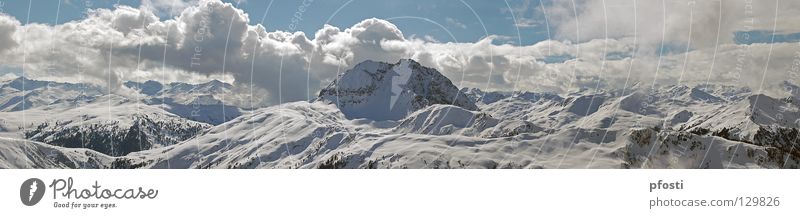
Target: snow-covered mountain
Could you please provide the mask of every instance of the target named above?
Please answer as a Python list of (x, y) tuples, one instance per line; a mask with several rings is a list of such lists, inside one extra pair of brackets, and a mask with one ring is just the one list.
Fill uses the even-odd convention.
[(150, 105), (162, 105), (168, 111), (172, 113), (191, 120), (208, 123), (215, 125), (228, 121), (239, 116), (243, 113), (243, 108), (251, 108), (263, 106), (262, 99), (250, 99), (251, 96), (237, 89), (230, 84), (215, 80), (199, 84), (192, 84), (176, 82), (165, 84), (150, 80), (145, 82), (134, 82), (130, 81), (123, 83), (126, 87), (137, 90), (144, 95), (143, 102)]
[(108, 155), (119, 156), (132, 152), (171, 145), (192, 137), (200, 133), (212, 125), (184, 119), (157, 107), (139, 103), (123, 97), (114, 95), (107, 95), (84, 101), (65, 101), (21, 111), (1, 112), (0, 124), (1, 128), (0, 135), (8, 137), (22, 138), (64, 147), (77, 148), (88, 148)]
[(102, 88), (94, 85), (86, 84), (80, 84), (62, 83), (56, 82), (31, 80), (24, 77), (16, 77), (9, 80), (0, 81), (0, 111), (6, 112), (13, 111), (18, 111), (43, 106), (62, 101), (66, 101), (83, 98), (88, 98), (92, 96), (102, 95)]
[[(211, 105), (223, 103), (221, 99), (225, 100), (225, 104), (243, 107), (249, 107), (248, 96), (234, 92), (234, 86), (230, 84), (217, 80), (213, 80), (205, 83), (195, 84), (176, 82), (165, 84), (155, 81), (150, 80), (145, 82), (136, 82), (130, 81), (123, 83), (127, 87), (136, 90), (145, 95), (149, 99), (157, 99), (166, 98), (171, 99), (172, 102), (182, 104), (192, 104)], [(260, 102), (256, 99), (252, 106), (259, 106)]]
[[(68, 150), (50, 145), (0, 141), (10, 145), (4, 159), (24, 159), (0, 167), (68, 167), (91, 161), (97, 168), (796, 168), (800, 167), (800, 104), (794, 91), (787, 96), (771, 96), (740, 87), (714, 84), (706, 85), (633, 86), (625, 89), (599, 91), (585, 90), (561, 95), (553, 93), (485, 91), (473, 88), (458, 88), (436, 70), (422, 66), (413, 60), (401, 60), (396, 63), (366, 61), (345, 72), (320, 91), (319, 97), (311, 102), (293, 102), (253, 110), (214, 126), (204, 126), (192, 137), (168, 137), (168, 142), (154, 140), (151, 147), (134, 151), (124, 156), (111, 157), (85, 150)], [(157, 104), (142, 104), (149, 114), (146, 118), (136, 118), (133, 113), (120, 113), (118, 117), (130, 117), (125, 123), (135, 123), (139, 120), (151, 120), (145, 125), (158, 131), (141, 131), (129, 126), (128, 130), (154, 136), (163, 136), (173, 129), (194, 130), (187, 118)], [(132, 86), (154, 99), (170, 99), (177, 104), (199, 101), (215, 105), (213, 89), (181, 88), (185, 85), (147, 82)], [(55, 162), (43, 159), (37, 149), (52, 150), (67, 154), (80, 153)], [(8, 113), (51, 114), (43, 107)], [(0, 129), (27, 122), (13, 121), (11, 125), (0, 123)], [(75, 121), (59, 121), (58, 125), (73, 125)], [(93, 103), (77, 103), (77, 108), (85, 108)], [(788, 80), (784, 86), (797, 87)], [(183, 95), (188, 89), (198, 93)], [(170, 125), (156, 124), (166, 120)]]
[(451, 104), (469, 110), (477, 110), (477, 106), (447, 78), (434, 69), (425, 67), (413, 60), (403, 59), (394, 64), (370, 61), (366, 61), (358, 64), (353, 68), (340, 75), (329, 85), (321, 90), (317, 100), (336, 104), (341, 111), (349, 118), (365, 118), (373, 120), (398, 120), (413, 112), (434, 104)]
[[(240, 116), (246, 108), (255, 108), (263, 106), (263, 100), (258, 98), (252, 99), (248, 91), (235, 88), (230, 84), (215, 80), (199, 84), (192, 84), (176, 82), (163, 85), (156, 81), (137, 82), (129, 81), (122, 84), (128, 88), (136, 90), (142, 95), (137, 96), (133, 95), (126, 97), (131, 101), (138, 103), (161, 107), (173, 114), (192, 120), (216, 125)], [(96, 85), (85, 83), (67, 83), (33, 80), (22, 77), (15, 77), (11, 79), (0, 80), (0, 112), (10, 112), (36, 108), (66, 102), (84, 102), (95, 101), (98, 97), (108, 95), (108, 91), (104, 88)]]
[(132, 152), (171, 145), (192, 137), (209, 128), (212, 125), (185, 119), (164, 109), (169, 107), (161, 107), (126, 97), (103, 93), (102, 87), (86, 84), (74, 84), (32, 80), (20, 77), (14, 79), (0, 82), (1, 90), (0, 97), (7, 109), (0, 112), (0, 136), (11, 138), (24, 139), (46, 143), (57, 146), (73, 148), (87, 148), (102, 153), (114, 156), (120, 156)]

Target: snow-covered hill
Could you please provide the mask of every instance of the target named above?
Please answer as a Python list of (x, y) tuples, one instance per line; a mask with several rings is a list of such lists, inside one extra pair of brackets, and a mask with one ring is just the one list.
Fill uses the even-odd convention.
[[(115, 167), (128, 168), (587, 168), (784, 168), (798, 168), (798, 159), (781, 155), (772, 148), (737, 142), (713, 136), (704, 136), (685, 132), (647, 128), (612, 130), (605, 136), (605, 129), (568, 129), (550, 132), (535, 129), (509, 136), (485, 137), (480, 134), (464, 134), (478, 132), (474, 126), (467, 123), (451, 123), (443, 126), (413, 125), (427, 128), (409, 129), (406, 122), (419, 120), (413, 116), (403, 122), (390, 123), (396, 127), (388, 127), (383, 123), (366, 123), (361, 120), (349, 120), (331, 104), (296, 102), (260, 110), (214, 128), (204, 135), (170, 147), (133, 153), (115, 160)], [(432, 106), (422, 114), (437, 110)]]
[(0, 81), (0, 111), (8, 112), (11, 111), (19, 111), (44, 106), (63, 101), (85, 98), (102, 94), (102, 89), (98, 86), (86, 84), (77, 84), (32, 80), (22, 77), (16, 77), (9, 80)]
[[(84, 131), (87, 127), (73, 127), (87, 122), (107, 132), (128, 131), (113, 134), (115, 141), (124, 141), (143, 132), (151, 146), (117, 157), (98, 156), (94, 166), (112, 168), (796, 168), (800, 167), (800, 106), (796, 92), (789, 92), (788, 96), (772, 96), (735, 86), (708, 84), (696, 85), (634, 86), (618, 90), (582, 90), (562, 95), (544, 92), (503, 92), (457, 87), (435, 69), (427, 68), (412, 60), (401, 60), (395, 64), (366, 61), (345, 72), (320, 91), (319, 97), (311, 102), (293, 102), (243, 112), (235, 117), (214, 120), (215, 127), (190, 121), (183, 112), (191, 105), (224, 106), (218, 98), (226, 86), (216, 82), (194, 85), (176, 83), (165, 85), (155, 82), (127, 83), (149, 98), (141, 103), (120, 97), (94, 96), (62, 99), (25, 110), (1, 112), (0, 135), (19, 138), (19, 133), (30, 132), (33, 139), (54, 144), (77, 134), (71, 128)], [(0, 141), (11, 145), (2, 157), (6, 163), (14, 159), (8, 167), (70, 167), (74, 165), (42, 159), (40, 149), (51, 150), (53, 146), (37, 143), (23, 145), (17, 142)], [(222, 108), (212, 108), (200, 113), (217, 118)], [(88, 161), (83, 156), (66, 158)], [(787, 80), (785, 87), (797, 87)], [(93, 149), (108, 153), (102, 146)], [(14, 128), (26, 126), (26, 132)], [(74, 151), (55, 148), (62, 152)]]
[(187, 120), (166, 111), (158, 107), (139, 103), (123, 97), (114, 95), (107, 95), (84, 101), (64, 101), (21, 111), (5, 112), (0, 112), (0, 136), (27, 139), (64, 147), (75, 148), (88, 148), (108, 155), (119, 156), (132, 152), (171, 145), (195, 136), (212, 125), (208, 124)]
[(89, 149), (79, 148), (66, 148), (48, 145), (43, 143), (19, 139), (0, 137), (0, 169), (19, 168), (23, 169), (40, 168), (54, 169), (55, 168), (70, 168), (77, 169), (106, 168), (111, 165), (113, 158)]
[(392, 133), (410, 133), (436, 135), (456, 135), (480, 137), (486, 138), (507, 137), (513, 136), (524, 133), (535, 133), (543, 129), (527, 121), (514, 119), (509, 119), (499, 120), (486, 113), (470, 111), (462, 108), (450, 105), (433, 105), (415, 112), (404, 119), (394, 128)]
[[(128, 96), (130, 101), (135, 101), (145, 104), (161, 107), (173, 114), (192, 120), (216, 125), (232, 119), (241, 115), (245, 108), (257, 108), (263, 106), (263, 100), (257, 97), (251, 99), (250, 92), (238, 89), (229, 84), (217, 80), (213, 80), (205, 83), (194, 84), (175, 82), (164, 85), (156, 81), (136, 82), (130, 81), (123, 83), (126, 87), (138, 91), (141, 96)], [(82, 102), (93, 101), (102, 96), (109, 95), (106, 89), (96, 85), (85, 83), (66, 83), (47, 81), (33, 80), (22, 77), (14, 77), (9, 79), (0, 80), (0, 112), (9, 112), (26, 110), (66, 102), (73, 102), (77, 106)]]
[(165, 110), (185, 118), (196, 121), (203, 122), (215, 125), (228, 121), (239, 116), (243, 113), (243, 108), (249, 108), (258, 107), (263, 105), (262, 100), (258, 98), (250, 99), (250, 95), (236, 88), (230, 84), (222, 82), (218, 80), (213, 80), (205, 83), (192, 84), (177, 82), (166, 84), (162, 84), (156, 81), (147, 81), (142, 83), (129, 81), (124, 84), (125, 86), (138, 91), (144, 95), (143, 102), (150, 105), (157, 105), (164, 106)]

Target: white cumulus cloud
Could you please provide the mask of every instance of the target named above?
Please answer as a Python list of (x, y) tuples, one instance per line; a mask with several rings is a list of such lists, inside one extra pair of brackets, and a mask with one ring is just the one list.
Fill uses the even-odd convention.
[[(790, 43), (739, 45), (731, 44), (730, 31), (739, 30), (728, 25), (719, 28), (727, 31), (719, 46), (708, 45), (708, 34), (716, 36), (716, 13), (712, 9), (716, 3), (697, 3), (693, 22), (698, 33), (691, 36), (694, 42), (688, 53), (678, 51), (657, 55), (661, 33), (660, 8), (640, 1), (636, 12), (650, 15), (637, 19), (636, 35), (626, 24), (633, 24), (624, 12), (609, 13), (609, 36), (606, 40), (602, 16), (598, 18), (595, 1), (581, 2), (579, 18), (571, 17), (571, 5), (554, 4), (547, 9), (559, 37), (525, 46), (491, 43), (502, 40), (502, 36), (493, 35), (474, 42), (441, 42), (404, 36), (400, 28), (388, 21), (376, 18), (366, 19), (349, 27), (323, 26), (311, 38), (302, 32), (268, 31), (262, 24), (250, 25), (249, 15), (231, 4), (216, 0), (181, 1), (172, 18), (159, 18), (159, 10), (174, 9), (160, 1), (148, 1), (139, 8), (120, 6), (110, 9), (92, 9), (87, 18), (56, 25), (33, 24), (23, 25), (10, 16), (0, 14), (0, 66), (23, 68), (27, 77), (98, 83), (116, 89), (123, 80), (162, 80), (190, 82), (217, 79), (231, 81), (241, 87), (253, 86), (264, 91), (269, 104), (308, 99), (339, 74), (365, 59), (395, 63), (402, 58), (414, 58), (423, 64), (437, 69), (459, 86), (497, 90), (566, 91), (584, 87), (619, 88), (627, 81), (631, 84), (636, 81), (661, 83), (696, 82), (735, 83), (758, 87), (763, 76), (770, 85), (784, 80), (799, 45)], [(679, 44), (689, 39), (686, 35), (685, 5), (671, 5), (666, 38)], [(572, 32), (580, 21), (580, 40), (576, 40)], [(795, 26), (787, 28), (782, 20), (780, 31), (794, 31)], [(761, 9), (757, 9), (759, 21), (764, 22)], [(760, 22), (756, 29), (769, 26)], [(549, 61), (554, 57), (564, 58), (558, 61)], [(772, 57), (768, 63), (765, 58), (769, 53)]]

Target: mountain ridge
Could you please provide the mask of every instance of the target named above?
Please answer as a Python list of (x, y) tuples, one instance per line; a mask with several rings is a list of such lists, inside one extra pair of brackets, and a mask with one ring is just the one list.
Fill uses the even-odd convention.
[[(340, 75), (320, 92), (318, 98), (310, 102), (293, 102), (246, 111), (234, 117), (220, 119), (197, 133), (166, 144), (113, 157), (93, 154), (96, 168), (587, 168), (800, 168), (800, 147), (798, 137), (800, 125), (800, 106), (793, 91), (790, 96), (771, 96), (740, 87), (719, 84), (636, 86), (621, 90), (584, 90), (562, 95), (545, 92), (517, 92), (485, 91), (475, 88), (459, 88), (433, 68), (427, 68), (412, 60), (404, 59), (394, 63), (366, 61)], [(213, 81), (202, 90), (178, 83), (160, 85), (156, 82), (130, 83), (144, 94), (150, 94), (148, 108), (185, 120), (187, 115), (175, 115), (174, 105), (190, 106), (197, 104), (220, 105), (213, 90), (232, 88)], [(29, 149), (57, 150), (68, 154), (75, 150), (36, 142), (0, 141), (8, 145), (3, 158), (29, 159), (28, 163), (11, 161), (1, 167), (75, 167), (90, 159), (80, 155), (64, 159), (72, 162), (45, 160)], [(62, 104), (81, 109), (95, 102), (105, 103), (107, 98), (81, 96), (25, 110), (42, 110)], [(172, 89), (176, 95), (195, 89), (188, 105), (162, 96), (169, 93)], [(0, 136), (5, 136), (21, 122), (0, 119)], [(112, 105), (130, 105), (133, 101), (122, 98)], [(222, 109), (213, 108), (205, 112), (211, 114)], [(797, 87), (786, 81), (786, 87)], [(122, 117), (133, 116), (121, 112)]]

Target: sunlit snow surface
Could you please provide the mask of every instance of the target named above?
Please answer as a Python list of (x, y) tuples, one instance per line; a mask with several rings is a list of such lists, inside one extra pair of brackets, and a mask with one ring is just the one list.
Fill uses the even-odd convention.
[[(0, 167), (5, 168), (799, 168), (800, 154), (798, 134), (800, 111), (799, 95), (773, 96), (755, 93), (749, 89), (722, 85), (692, 85), (648, 87), (631, 86), (625, 90), (583, 91), (563, 95), (529, 92), (493, 92), (470, 88), (459, 89), (437, 71), (410, 60), (401, 60), (396, 63), (366, 61), (345, 72), (321, 91), (318, 98), (310, 102), (294, 102), (252, 110), (239, 109), (242, 105), (228, 105), (215, 101), (221, 93), (205, 87), (227, 87), (223, 84), (198, 85), (190, 96), (181, 93), (182, 84), (162, 85), (154, 83), (129, 84), (140, 89), (143, 97), (139, 99), (105, 94), (99, 89), (74, 88), (83, 85), (67, 84), (50, 85), (49, 90), (29, 86), (23, 91), (11, 81), (2, 81), (0, 124)], [(114, 125), (128, 131), (142, 114), (160, 122), (148, 122), (138, 126), (155, 130), (147, 133), (154, 146), (124, 155), (108, 155), (76, 145), (61, 147), (40, 142), (70, 133), (65, 130), (75, 126), (86, 128), (99, 125), (102, 134)], [(193, 103), (209, 106), (225, 106), (238, 113), (230, 117), (222, 117), (211, 108), (206, 115), (215, 119), (193, 119), (179, 106), (190, 107)], [(47, 137), (27, 137), (22, 133), (43, 123), (58, 124)], [(792, 82), (786, 82), (787, 88), (796, 87)]]

